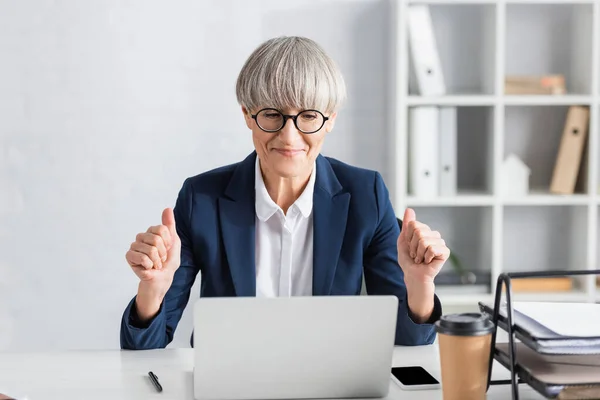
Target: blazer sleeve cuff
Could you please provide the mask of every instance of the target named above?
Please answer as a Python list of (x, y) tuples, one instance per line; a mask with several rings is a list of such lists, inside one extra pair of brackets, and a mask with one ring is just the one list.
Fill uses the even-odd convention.
[(442, 314), (442, 310), (441, 303), (437, 295), (434, 293), (434, 307), (429, 319), (423, 323), (419, 323), (415, 322), (414, 316), (408, 306), (408, 298), (406, 297), (405, 299), (407, 306), (409, 320), (416, 326), (422, 326), (420, 325), (428, 326), (432, 325), (441, 318)]
[(149, 328), (154, 321), (155, 321), (162, 310), (162, 302), (159, 309), (159, 313), (151, 319), (147, 321), (142, 321), (139, 316), (137, 309), (136, 303), (134, 298), (130, 305), (128, 322), (130, 327), (135, 329), (139, 329), (141, 330)]
[(135, 305), (136, 296), (130, 302), (123, 313), (121, 333), (121, 347), (124, 349), (147, 349), (164, 347), (163, 343), (166, 330), (166, 320), (164, 312), (164, 302), (162, 303), (156, 316), (147, 322), (143, 322), (139, 319)]

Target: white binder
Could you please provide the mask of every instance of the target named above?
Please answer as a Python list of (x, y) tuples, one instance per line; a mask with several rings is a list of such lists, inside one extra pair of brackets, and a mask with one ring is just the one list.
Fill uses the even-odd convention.
[(421, 95), (442, 95), (446, 93), (446, 88), (441, 66), (437, 44), (434, 33), (432, 21), (430, 13), (429, 6), (425, 4), (415, 4), (408, 7), (407, 19), (409, 44), (418, 87)]
[(439, 154), (440, 158), (439, 187), (439, 194), (442, 196), (455, 196), (457, 192), (457, 108), (452, 106), (442, 106), (439, 111)]
[(421, 107), (414, 107), (409, 110), (409, 152), (408, 156), (409, 164), (409, 193), (414, 196), (421, 198), (428, 198), (437, 197), (438, 193), (439, 179), (438, 125), (439, 113), (438, 107), (434, 106), (423, 106)]

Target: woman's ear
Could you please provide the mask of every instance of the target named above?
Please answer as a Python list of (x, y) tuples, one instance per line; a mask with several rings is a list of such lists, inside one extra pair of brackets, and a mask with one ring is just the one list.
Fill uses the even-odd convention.
[(248, 128), (252, 130), (252, 126), (253, 120), (248, 109), (244, 106), (242, 106), (242, 112), (244, 116), (245, 121)]
[(325, 129), (326, 127), (326, 132), (328, 133), (332, 131), (335, 125), (335, 121), (337, 116), (337, 112), (335, 112), (331, 114), (329, 118), (326, 122)]

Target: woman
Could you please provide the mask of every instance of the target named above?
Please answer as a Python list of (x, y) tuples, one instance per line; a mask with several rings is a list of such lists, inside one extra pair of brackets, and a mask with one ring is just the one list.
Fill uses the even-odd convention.
[(161, 224), (139, 234), (126, 255), (127, 261), (140, 280), (138, 291), (122, 315), (121, 347), (125, 349), (163, 348), (169, 344), (186, 305), (197, 273), (201, 273), (201, 296), (271, 296), (360, 295), (363, 275), (368, 294), (391, 294), (399, 297), (396, 344), (415, 345), (432, 343), (436, 335), (432, 324), (441, 314), (441, 306), (434, 292), (434, 278), (450, 254), (439, 234), (416, 220), (413, 210), (406, 209), (401, 232), (384, 183), (379, 173), (351, 166), (319, 154), (326, 135), (333, 129), (339, 108), (346, 96), (344, 82), (336, 65), (314, 41), (299, 37), (278, 37), (265, 42), (252, 53), (241, 70), (236, 85), (237, 98), (246, 123), (252, 134), (255, 151), (242, 161), (186, 179), (179, 193), (174, 210), (164, 209)]

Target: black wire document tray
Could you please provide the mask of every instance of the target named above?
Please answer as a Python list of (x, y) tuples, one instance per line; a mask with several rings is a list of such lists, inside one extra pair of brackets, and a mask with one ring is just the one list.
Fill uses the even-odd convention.
[[(488, 379), (488, 390), (490, 384), (507, 383), (511, 385), (512, 400), (519, 400), (518, 383), (526, 383), (546, 398), (563, 400), (580, 399), (600, 399), (600, 337), (596, 331), (598, 327), (594, 324), (600, 316), (596, 314), (597, 308), (591, 304), (592, 316), (574, 312), (571, 318), (573, 327), (578, 328), (576, 332), (567, 325), (557, 324), (554, 318), (554, 331), (538, 321), (514, 309), (511, 279), (522, 279), (538, 277), (587, 275), (600, 275), (600, 270), (576, 270), (572, 271), (530, 272), (504, 273), (499, 275), (496, 288), (496, 292), (493, 306), (480, 302), (479, 307), (482, 312), (490, 315), (495, 327), (492, 337), (489, 360)], [(511, 377), (508, 382), (491, 381), (493, 363), (494, 359), (510, 371)], [(496, 343), (497, 328), (505, 330), (508, 334), (508, 343)], [(501, 304), (503, 290), (506, 297), (506, 304)], [(561, 334), (556, 331), (575, 332), (571, 334)], [(578, 307), (576, 303), (564, 307)], [(547, 311), (555, 312), (555, 309), (545, 309), (547, 316)], [(570, 324), (567, 319), (563, 324)], [(581, 311), (582, 304), (579, 309), (572, 309)], [(588, 331), (594, 333), (589, 336)]]
[[(541, 355), (522, 343), (516, 343), (516, 372), (522, 382), (527, 384), (547, 398), (568, 399), (600, 399), (600, 358), (596, 355)], [(509, 343), (497, 343), (495, 359), (510, 370)]]

